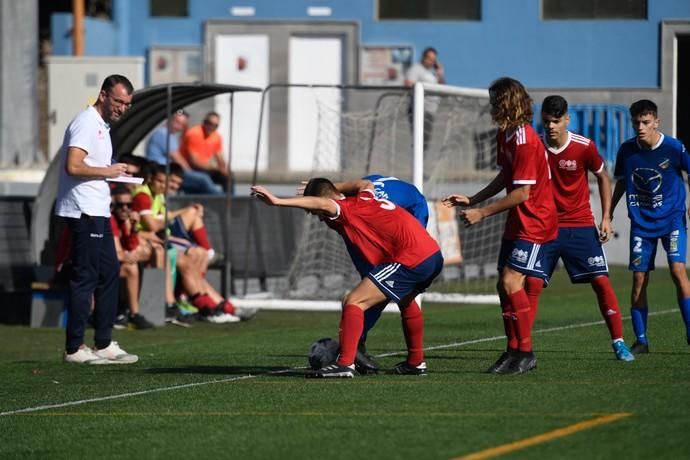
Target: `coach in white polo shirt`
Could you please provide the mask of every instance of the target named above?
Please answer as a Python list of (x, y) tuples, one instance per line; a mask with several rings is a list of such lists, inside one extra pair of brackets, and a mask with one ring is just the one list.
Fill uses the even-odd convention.
[[(56, 214), (64, 219), (71, 234), (70, 256), (72, 263), (64, 361), (69, 363), (98, 364), (133, 363), (139, 358), (122, 350), (117, 343), (111, 340), (118, 300), (119, 265), (109, 220), (111, 199), (110, 188), (106, 179), (127, 175), (127, 164), (121, 163), (112, 164), (112, 146), (109, 131), (109, 124), (118, 120), (131, 105), (133, 86), (125, 76), (111, 75), (104, 80), (96, 102), (74, 118), (67, 128), (60, 154), (60, 170), (56, 208)], [(84, 337), (93, 302), (94, 334), (95, 348), (91, 349), (84, 344)]]

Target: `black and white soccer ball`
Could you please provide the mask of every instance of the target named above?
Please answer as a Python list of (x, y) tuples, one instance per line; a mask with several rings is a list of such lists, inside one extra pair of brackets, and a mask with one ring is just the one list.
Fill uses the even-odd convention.
[(338, 341), (331, 338), (322, 338), (311, 344), (309, 355), (308, 357), (309, 363), (312, 369), (317, 370), (329, 365), (333, 364), (336, 362), (339, 352), (339, 345)]

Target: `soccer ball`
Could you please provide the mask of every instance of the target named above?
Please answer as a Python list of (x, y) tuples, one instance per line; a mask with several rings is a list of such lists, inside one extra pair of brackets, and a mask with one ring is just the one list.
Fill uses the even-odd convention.
[(312, 369), (317, 370), (329, 365), (333, 364), (336, 362), (339, 352), (339, 345), (338, 341), (331, 338), (321, 338), (312, 344), (310, 348), (310, 352), (308, 357), (309, 363)]

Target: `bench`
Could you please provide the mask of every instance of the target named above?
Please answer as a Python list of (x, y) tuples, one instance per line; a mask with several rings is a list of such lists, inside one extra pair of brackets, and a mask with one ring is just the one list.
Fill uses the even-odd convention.
[[(295, 208), (273, 207), (265, 206), (253, 197), (233, 197), (230, 207), (229, 225), (225, 222), (224, 215), (227, 204), (225, 196), (193, 195), (181, 195), (170, 198), (170, 209), (177, 209), (196, 202), (204, 205), (204, 220), (211, 243), (218, 256), (208, 268), (220, 272), (220, 292), (233, 295), (245, 294), (238, 289), (238, 284), (250, 279), (257, 281), (262, 291), (267, 290), (266, 281), (272, 277), (281, 277), (287, 274), (296, 249), (299, 230), (304, 218), (304, 212)], [(209, 281), (214, 285), (214, 276), (209, 272)]]

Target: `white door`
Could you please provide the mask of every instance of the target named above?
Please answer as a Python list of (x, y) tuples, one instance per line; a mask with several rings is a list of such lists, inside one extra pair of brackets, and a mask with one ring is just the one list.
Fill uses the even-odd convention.
[[(288, 163), (290, 171), (302, 171), (309, 172), (314, 169), (316, 160), (320, 170), (339, 171), (339, 125), (336, 118), (328, 124), (328, 133), (318, 133), (323, 136), (319, 144), (318, 158), (315, 157), (318, 123), (317, 93), (319, 103), (324, 105), (330, 111), (340, 112), (340, 92), (336, 90), (290, 88), (288, 98)], [(289, 45), (289, 84), (341, 84), (343, 76), (342, 61), (342, 39), (338, 37), (314, 37), (292, 36)]]
[[(249, 35), (221, 35), (216, 37), (215, 48), (215, 82), (223, 84), (265, 88), (269, 83), (269, 39), (268, 35), (247, 34)], [(215, 110), (219, 113), (221, 121), (219, 131), (223, 137), (225, 158), (230, 157), (231, 167), (234, 171), (250, 171), (254, 169), (261, 103), (261, 93), (251, 92), (238, 92), (233, 95), (234, 104), (232, 134), (232, 146), (229, 146), (230, 95), (223, 95), (215, 97)], [(259, 169), (264, 170), (268, 163), (268, 98), (263, 120), (261, 149), (259, 155)]]

